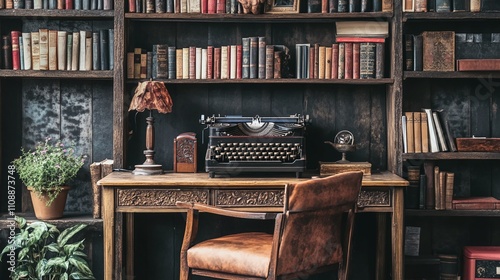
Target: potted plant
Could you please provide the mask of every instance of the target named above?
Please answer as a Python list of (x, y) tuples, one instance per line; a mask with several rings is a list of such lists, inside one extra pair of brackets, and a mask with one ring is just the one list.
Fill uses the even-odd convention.
[(85, 158), (81, 155), (77, 155), (74, 148), (70, 146), (66, 146), (60, 141), (52, 141), (49, 137), (43, 142), (39, 142), (33, 150), (25, 150), (21, 147), (21, 156), (13, 161), (15, 167), (21, 180), (30, 192), (35, 214), (38, 219), (56, 219), (62, 217), (67, 195), (69, 188), (67, 185), (76, 175), (84, 163)]
[(87, 226), (84, 224), (78, 224), (60, 232), (55, 226), (45, 222), (39, 221), (28, 224), (24, 218), (15, 216), (15, 220), (18, 227), (19, 231), (9, 242), (2, 251), (0, 255), (0, 261), (5, 254), (12, 257), (13, 252), (17, 252), (15, 256), (8, 259), (10, 274), (12, 280), (23, 279), (54, 280), (71, 279), (95, 279), (91, 270), (88, 265), (87, 256), (84, 251), (84, 239), (69, 244), (70, 239)]

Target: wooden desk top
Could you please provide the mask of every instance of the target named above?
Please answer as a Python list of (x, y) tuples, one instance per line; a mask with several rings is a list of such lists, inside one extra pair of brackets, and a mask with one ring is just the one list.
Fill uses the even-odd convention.
[[(153, 175), (149, 176), (141, 175), (134, 175), (130, 172), (114, 172), (100, 180), (97, 184), (104, 187), (152, 187), (156, 186), (161, 187), (183, 187), (181, 186), (191, 187), (195, 186), (202, 187), (215, 187), (213, 188), (236, 187), (281, 187), (289, 183), (304, 181), (309, 178), (277, 177), (223, 177), (209, 178), (208, 173), (165, 173), (161, 175)], [(363, 177), (362, 187), (404, 187), (409, 185), (408, 181), (390, 172), (381, 172), (383, 173), (374, 174)]]

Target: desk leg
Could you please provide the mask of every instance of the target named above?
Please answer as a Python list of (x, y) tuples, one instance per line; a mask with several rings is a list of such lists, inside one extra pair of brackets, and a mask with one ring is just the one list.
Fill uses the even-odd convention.
[(392, 255), (393, 275), (392, 279), (397, 280), (404, 280), (404, 250), (403, 245), (404, 233), (403, 229), (404, 225), (403, 221), (404, 215), (404, 203), (403, 188), (396, 187), (392, 189), (394, 194), (393, 200), (392, 227)]
[(376, 213), (377, 221), (377, 239), (376, 248), (377, 252), (376, 263), (376, 280), (386, 280), (386, 273), (385, 269), (386, 265), (386, 241), (387, 235), (386, 237), (387, 231), (387, 213)]
[(123, 227), (123, 213), (115, 213), (115, 226), (114, 230), (115, 234), (114, 247), (115, 245), (114, 252), (115, 252), (113, 269), (114, 273), (114, 278), (112, 279), (118, 280), (123, 279), (123, 269), (124, 271), (123, 264)]
[(113, 276), (114, 258), (115, 255), (114, 250), (115, 246), (114, 217), (114, 195), (113, 189), (104, 187), (102, 190), (102, 202), (103, 207), (102, 211), (103, 225), (104, 247), (104, 280), (114, 280)]
[(125, 262), (126, 268), (126, 275), (127, 279), (134, 279), (134, 244), (134, 213), (125, 213), (126, 225), (126, 258)]

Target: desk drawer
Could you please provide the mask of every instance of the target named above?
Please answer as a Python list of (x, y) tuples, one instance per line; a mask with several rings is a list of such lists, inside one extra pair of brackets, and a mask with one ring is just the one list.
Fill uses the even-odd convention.
[(390, 207), (392, 203), (391, 194), (391, 190), (386, 188), (384, 189), (373, 188), (365, 188), (361, 190), (360, 195), (358, 199), (358, 207), (362, 208), (365, 207)]
[(209, 204), (209, 190), (195, 189), (187, 189), (183, 190), (177, 189), (117, 189), (117, 207), (124, 207), (130, 206), (137, 207), (176, 207), (176, 201), (184, 201), (205, 203)]
[(251, 190), (239, 189), (219, 189), (214, 191), (214, 205), (222, 207), (283, 207), (284, 203), (284, 189), (255, 189)]

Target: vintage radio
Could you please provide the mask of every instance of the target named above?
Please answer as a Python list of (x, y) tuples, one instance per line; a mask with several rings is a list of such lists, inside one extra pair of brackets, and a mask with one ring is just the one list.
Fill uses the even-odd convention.
[(309, 119), (305, 116), (296, 114), (286, 117), (263, 117), (257, 116), (253, 117), (231, 116), (201, 116), (200, 123), (206, 124), (209, 132), (209, 140), (205, 160), (205, 167), (210, 177), (214, 177), (216, 173), (234, 175), (249, 172), (294, 172), (298, 178), (306, 168), (305, 137), (305, 126)]

